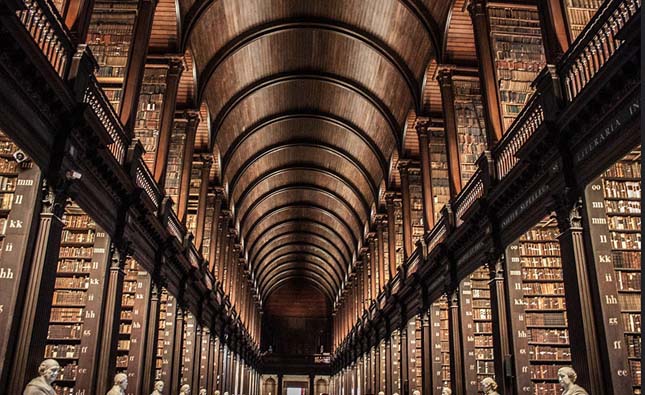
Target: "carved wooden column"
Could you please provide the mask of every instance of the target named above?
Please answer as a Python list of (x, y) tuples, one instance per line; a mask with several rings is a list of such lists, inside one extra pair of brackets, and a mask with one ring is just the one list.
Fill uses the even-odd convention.
[(508, 300), (505, 289), (505, 259), (503, 255), (499, 258), (490, 257), (490, 280), (489, 284), (491, 299), (490, 298), (492, 318), (493, 344), (493, 353), (496, 381), (499, 387), (498, 391), (502, 394), (511, 394), (513, 390), (512, 377), (506, 373), (507, 365), (509, 369), (512, 355), (509, 335), (511, 331), (508, 320)]
[(381, 367), (381, 361), (380, 344), (377, 336), (375, 336), (374, 367), (374, 384), (373, 389), (375, 394), (383, 390), (382, 386)]
[(177, 301), (172, 295), (168, 294), (168, 298), (166, 304), (164, 338), (161, 375), (160, 380), (164, 382), (164, 387), (169, 389), (172, 387), (171, 382), (174, 360), (174, 346), (176, 326), (177, 305)]
[(377, 277), (378, 264), (379, 258), (376, 244), (377, 244), (376, 236), (373, 232), (368, 235), (369, 251), (370, 260), (369, 269), (369, 274), (371, 285), (371, 298), (370, 305), (372, 301), (377, 299), (380, 289), (378, 288)]
[(229, 266), (230, 259), (234, 243), (233, 236), (229, 229), (226, 229), (225, 236), (225, 243), (223, 247), (223, 252), (221, 262), (221, 270), (220, 281), (225, 298), (229, 292), (228, 283), (228, 279), (230, 275)]
[(205, 364), (204, 368), (205, 376), (203, 377), (203, 381), (201, 385), (207, 390), (207, 394), (213, 394), (213, 384), (214, 364), (215, 342), (215, 337), (214, 333), (211, 333), (209, 329), (205, 327), (205, 330), (207, 333), (208, 342), (207, 347), (207, 355), (205, 359)]
[(385, 381), (385, 393), (388, 395), (393, 394), (392, 389), (393, 391), (393, 385), (392, 362), (392, 353), (391, 334), (388, 334), (385, 340), (385, 376), (386, 374)]
[(181, 379), (182, 363), (182, 353), (184, 345), (183, 343), (184, 337), (184, 323), (185, 307), (180, 304), (180, 300), (176, 300), (177, 305), (174, 325), (175, 327), (173, 343), (173, 350), (170, 383), (170, 394), (179, 393)]
[(153, 390), (155, 375), (156, 359), (158, 343), (158, 323), (160, 306), (159, 302), (161, 290), (159, 286), (156, 282), (153, 282), (150, 294), (150, 301), (146, 329), (144, 362), (143, 379), (143, 391), (147, 393)]
[(276, 395), (283, 395), (283, 376), (282, 374), (278, 374), (278, 386), (277, 390), (278, 394)]
[(239, 257), (241, 246), (237, 241), (237, 235), (235, 232), (235, 242), (231, 251), (231, 256), (229, 262), (227, 278), (228, 286), (228, 291), (231, 307), (234, 307), (236, 301), (235, 301), (238, 285), (236, 281), (236, 277), (238, 272), (239, 266)]
[(195, 329), (193, 361), (193, 366), (191, 374), (192, 374), (191, 385), (194, 392), (198, 392), (200, 385), (200, 372), (201, 356), (202, 342), (203, 330), (202, 326), (198, 321), (197, 317), (195, 317)]
[(170, 57), (168, 60), (169, 66), (166, 78), (166, 87), (160, 116), (158, 149), (156, 153), (155, 166), (153, 174), (155, 179), (159, 185), (165, 185), (166, 170), (168, 158), (176, 104), (177, 93), (181, 74), (183, 70), (183, 60), (179, 57)]
[(98, 358), (98, 372), (96, 387), (96, 392), (100, 394), (105, 393), (110, 389), (116, 368), (115, 364), (117, 351), (119, 333), (122, 293), (123, 295), (123, 282), (125, 275), (125, 270), (126, 254), (119, 251), (113, 243), (110, 247), (110, 265), (109, 272), (106, 284), (107, 289), (105, 292), (105, 305), (103, 311), (105, 318), (103, 333), (100, 339), (100, 350), (96, 357)]
[(588, 270), (589, 266), (586, 260), (584, 246), (581, 211), (581, 201), (576, 201), (571, 205), (563, 203), (556, 204), (556, 216), (560, 232), (559, 239), (567, 307), (567, 315), (573, 367), (578, 374), (578, 384), (588, 390), (591, 395), (604, 394), (602, 377), (594, 372), (601, 372), (601, 356), (598, 344), (598, 334), (595, 323), (593, 299), (591, 295), (590, 280)]
[(396, 262), (396, 236), (395, 223), (394, 200), (394, 193), (386, 193), (385, 198), (386, 198), (386, 202), (388, 229), (388, 246), (389, 278), (392, 279), (396, 274), (397, 267)]
[(215, 389), (219, 390), (222, 395), (224, 391), (223, 382), (224, 369), (225, 357), (225, 346), (223, 341), (223, 337), (220, 337), (218, 346), (217, 367)]
[(386, 284), (385, 279), (386, 270), (385, 265), (385, 242), (383, 232), (387, 226), (386, 221), (387, 221), (386, 216), (378, 215), (376, 220), (377, 232), (377, 238), (378, 254), (377, 252), (378, 262), (377, 287), (378, 289), (377, 296), (381, 291)]
[(209, 262), (209, 270), (216, 278), (216, 272), (217, 248), (219, 236), (220, 216), (222, 206), (223, 194), (224, 193), (223, 188), (219, 187), (215, 187), (214, 190), (215, 195), (212, 221), (211, 228), (211, 236), (209, 254), (207, 258)]
[(439, 70), (437, 77), (439, 84), (442, 99), (446, 144), (446, 150), (448, 162), (449, 184), (451, 197), (457, 196), (462, 189), (461, 172), (459, 161), (459, 155), (457, 129), (457, 123), (454, 105), (454, 95), (452, 77), (453, 70), (448, 67), (444, 67)]
[(373, 389), (373, 373), (372, 366), (371, 349), (367, 343), (366, 352), (366, 363), (365, 378), (366, 376), (365, 383), (365, 394), (374, 394)]
[(409, 174), (408, 172), (411, 162), (406, 160), (399, 160), (398, 169), (400, 174), (401, 182), (402, 203), (403, 219), (403, 238), (404, 260), (407, 260), (414, 250), (414, 246), (412, 238), (411, 206), (411, 201), (409, 185)]
[(23, 392), (24, 387), (38, 367), (43, 358), (48, 329), (48, 325), (42, 325), (42, 317), (49, 317), (53, 294), (62, 229), (64, 224), (62, 219), (67, 201), (66, 191), (53, 192), (44, 181), (42, 193), (43, 199), (31, 264), (31, 271), (28, 278), (21, 319), (14, 350), (14, 356), (9, 378), (8, 394), (19, 394)]
[(210, 341), (210, 345), (209, 362), (207, 367), (208, 371), (209, 378), (207, 392), (212, 395), (217, 388), (218, 357), (219, 359), (219, 342), (214, 332), (211, 332)]
[(202, 251), (203, 242), (206, 219), (206, 214), (208, 198), (209, 180), (210, 172), (213, 161), (213, 156), (209, 154), (207, 155), (202, 155), (201, 181), (198, 201), (198, 205), (195, 235), (195, 246), (198, 251)]
[(361, 248), (361, 260), (358, 274), (359, 276), (359, 284), (360, 292), (359, 290), (361, 308), (359, 311), (359, 316), (362, 316), (364, 311), (365, 311), (369, 308), (370, 292), (369, 274), (368, 267), (369, 263), (368, 248)]
[(216, 279), (221, 289), (223, 289), (224, 268), (225, 264), (225, 259), (228, 253), (229, 242), (228, 227), (230, 219), (230, 212), (227, 210), (222, 210), (222, 217), (220, 222), (221, 226), (219, 230), (218, 242), (217, 255), (215, 262), (217, 274), (216, 275)]
[(419, 314), (422, 324), (421, 331), (421, 363), (422, 379), (421, 383), (422, 391), (422, 395), (432, 395), (433, 382), (432, 365), (432, 346), (433, 348), (430, 320), (430, 312), (426, 307), (423, 312)]
[(408, 325), (403, 318), (402, 320), (400, 331), (400, 366), (399, 364), (400, 377), (401, 395), (409, 395), (409, 355), (408, 334), (407, 329)]
[(430, 122), (429, 120), (425, 120), (417, 122), (415, 126), (418, 138), (421, 162), (422, 192), (423, 198), (423, 208), (424, 230), (427, 234), (434, 226), (434, 210), (432, 184), (432, 165), (430, 157), (428, 129)]
[(453, 395), (468, 395), (465, 391), (465, 382), (461, 328), (459, 308), (459, 292), (458, 288), (451, 291), (449, 298), (449, 322), (450, 344), (450, 350), (451, 380), (454, 386), (453, 391)]
[(228, 384), (229, 394), (233, 395), (235, 394), (236, 376), (237, 361), (238, 357), (237, 353), (235, 352), (233, 347), (233, 349), (229, 355), (229, 363), (230, 361)]
[(196, 134), (196, 131), (200, 121), (199, 112), (193, 110), (185, 112), (185, 116), (188, 120), (188, 124), (186, 127), (186, 138), (184, 147), (184, 151), (182, 156), (183, 160), (178, 201), (176, 205), (176, 212), (178, 220), (182, 223), (185, 223), (185, 221), (189, 196), (190, 176), (192, 167)]
[(480, 83), (482, 91), (482, 95), (487, 138), (489, 148), (494, 147), (498, 141), (500, 141), (504, 132), (503, 125), (497, 80), (495, 69), (494, 59), (487, 12), (487, 0), (472, 0), (468, 6), (468, 10), (471, 16), (479, 65)]
[(131, 133), (136, 119), (138, 103), (144, 72), (155, 9), (157, 4), (157, 0), (140, 0), (131, 41), (132, 44), (129, 51), (128, 62), (125, 73), (120, 110), (120, 119), (124, 126), (127, 133)]
[(66, 3), (65, 9), (61, 14), (65, 19), (65, 24), (70, 32), (70, 36), (75, 44), (86, 43), (89, 27), (94, 6), (94, 0), (71, 0)]
[(540, 20), (540, 25), (542, 33), (542, 38), (545, 54), (547, 64), (556, 64), (563, 54), (567, 51), (572, 40), (569, 35), (568, 22), (566, 16), (563, 2), (560, 0), (537, 0), (538, 13)]
[(229, 361), (229, 355), (230, 351), (228, 345), (224, 344), (223, 350), (221, 354), (222, 361), (221, 364), (220, 385), (222, 395), (226, 391), (228, 391), (228, 373), (230, 364)]
[(188, 123), (186, 127), (186, 136), (183, 155), (182, 154), (183, 161), (181, 174), (179, 194), (176, 209), (177, 218), (181, 223), (185, 223), (189, 194), (190, 178), (193, 160), (196, 133), (200, 120), (198, 111), (194, 110), (186, 111), (184, 116), (188, 119)]

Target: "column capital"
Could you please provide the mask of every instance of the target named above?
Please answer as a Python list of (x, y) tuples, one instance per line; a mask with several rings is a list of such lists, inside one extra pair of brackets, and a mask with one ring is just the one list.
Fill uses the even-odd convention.
[(224, 187), (220, 186), (214, 186), (212, 187), (213, 193), (214, 193), (216, 198), (219, 197), (220, 199), (224, 197), (225, 191)]
[(471, 18), (477, 16), (485, 16), (486, 14), (486, 9), (487, 1), (485, 0), (469, 0), (467, 3), (466, 7), (471, 17)]
[(213, 155), (211, 154), (200, 154), (200, 159), (202, 163), (202, 169), (207, 169), (210, 171), (211, 168), (213, 163)]
[(386, 205), (393, 205), (394, 201), (394, 200), (398, 198), (398, 193), (391, 191), (387, 191), (389, 192), (385, 192), (385, 195)]
[(183, 118), (189, 121), (189, 123), (194, 122), (199, 122), (200, 118), (200, 114), (199, 110), (195, 109), (185, 109), (181, 114), (181, 118)]
[(415, 129), (419, 138), (425, 137), (427, 138), (430, 126), (431, 126), (431, 121), (429, 117), (418, 117), (415, 123)]
[(184, 63), (182, 57), (176, 56), (172, 56), (168, 58), (168, 67), (169, 65), (168, 74), (170, 76), (179, 76), (184, 70)]
[(397, 164), (397, 168), (401, 174), (401, 176), (406, 175), (409, 169), (412, 165), (412, 160), (408, 159), (399, 159), (398, 163)]
[(572, 230), (582, 230), (582, 203), (581, 199), (577, 199), (571, 204), (569, 204), (562, 199), (559, 199), (555, 202), (554, 207), (555, 214), (554, 216), (557, 221), (558, 229), (563, 233)]
[(450, 86), (452, 83), (452, 77), (457, 66), (451, 65), (442, 64), (438, 65), (438, 69), (437, 71), (436, 78), (440, 85), (445, 87), (446, 86)]
[(387, 214), (381, 213), (375, 215), (375, 221), (374, 221), (377, 227), (386, 226), (387, 216)]

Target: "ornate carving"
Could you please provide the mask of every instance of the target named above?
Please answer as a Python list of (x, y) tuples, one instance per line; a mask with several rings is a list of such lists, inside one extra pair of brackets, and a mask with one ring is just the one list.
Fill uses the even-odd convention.
[(578, 230), (582, 229), (582, 217), (581, 213), (582, 207), (582, 202), (580, 198), (574, 200), (572, 204), (567, 204), (564, 198), (558, 198), (556, 202), (554, 210), (555, 212), (555, 219), (557, 220), (558, 228), (562, 234), (563, 233), (574, 229)]

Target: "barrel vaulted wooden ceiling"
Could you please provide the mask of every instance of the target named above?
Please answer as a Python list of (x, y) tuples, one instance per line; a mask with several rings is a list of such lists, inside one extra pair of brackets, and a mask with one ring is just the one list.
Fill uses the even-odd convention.
[(202, 108), (202, 126), (197, 138), (198, 149), (215, 151), (217, 162), (213, 177), (225, 187), (248, 261), (263, 300), (289, 281), (306, 282), (334, 303), (360, 247), (367, 224), (381, 201), (385, 186), (398, 187), (397, 158), (418, 156), (418, 146), (413, 128), (416, 114), (430, 115), (441, 111), (439, 91), (434, 77), (439, 63), (468, 63), (475, 60), (471, 25), (462, 0), (164, 0), (160, 0), (156, 13), (150, 51), (184, 53), (186, 69), (181, 77), (178, 106)]

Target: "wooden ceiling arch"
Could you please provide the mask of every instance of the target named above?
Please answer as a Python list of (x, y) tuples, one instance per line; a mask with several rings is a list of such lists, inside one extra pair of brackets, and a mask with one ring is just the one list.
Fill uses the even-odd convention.
[(338, 268), (350, 267), (350, 258), (345, 255), (333, 244), (327, 239), (315, 232), (299, 231), (281, 234), (275, 237), (259, 249), (253, 257), (260, 265), (272, 252), (283, 246), (292, 245), (314, 245), (324, 251), (328, 256), (332, 257)]
[(294, 186), (280, 188), (273, 191), (268, 195), (264, 197), (262, 201), (254, 202), (253, 206), (243, 216), (240, 221), (240, 230), (248, 230), (247, 224), (254, 223), (260, 218), (268, 213), (272, 210), (277, 207), (295, 204), (308, 204), (314, 207), (325, 207), (335, 212), (349, 225), (357, 239), (361, 239), (363, 218), (356, 209), (331, 191), (316, 186), (308, 185)]
[(348, 244), (330, 227), (325, 224), (299, 218), (286, 221), (275, 225), (255, 239), (247, 242), (248, 257), (253, 257), (263, 246), (272, 241), (277, 237), (296, 232), (301, 232), (318, 236), (330, 243), (344, 256), (351, 258), (352, 252)]
[(336, 213), (325, 207), (304, 202), (289, 204), (272, 208), (271, 210), (252, 224), (249, 225), (249, 229), (247, 233), (249, 241), (271, 228), (285, 221), (302, 219), (303, 220), (309, 220), (326, 224), (351, 245), (356, 245), (358, 239), (351, 227), (345, 220)]
[[(433, 17), (426, 6), (417, 0), (397, 0), (401, 5), (405, 6), (414, 17), (418, 19), (432, 44), (432, 48), (435, 56), (440, 59), (440, 55), (436, 52), (441, 48), (440, 44), (442, 40), (441, 31), (439, 24)], [(191, 36), (193, 30), (200, 18), (216, 0), (197, 0), (192, 3), (183, 17), (182, 27), (180, 36), (181, 48), (185, 49)]]
[[(274, 146), (248, 159), (240, 169), (235, 172), (229, 182), (230, 196), (236, 196), (246, 190), (259, 179), (265, 179), (269, 175), (288, 166), (317, 168), (338, 175), (338, 178), (358, 192), (358, 200), (373, 201), (378, 195), (378, 186), (366, 168), (357, 160), (346, 153), (331, 147), (305, 141), (300, 141)], [(229, 179), (225, 173), (224, 178)]]
[(336, 286), (340, 286), (345, 274), (339, 274), (334, 266), (330, 266), (329, 262), (325, 260), (325, 258), (314, 252), (291, 249), (276, 255), (273, 259), (271, 267), (261, 267), (262, 271), (257, 276), (258, 284), (263, 284), (270, 279), (271, 275), (277, 270), (281, 270), (284, 265), (295, 262), (311, 264), (312, 270), (316, 270)]
[(332, 290), (330, 290), (325, 287), (318, 281), (315, 280), (319, 278), (315, 276), (310, 277), (306, 270), (303, 272), (291, 270), (282, 273), (277, 277), (265, 288), (259, 290), (261, 300), (267, 300), (272, 293), (277, 290), (280, 286), (286, 282), (294, 280), (305, 281), (309, 282), (326, 296), (329, 302), (333, 303), (335, 295)]
[[(301, 69), (291, 71), (287, 73), (277, 73), (255, 81), (238, 91), (225, 102), (220, 109), (211, 107), (213, 113), (217, 114), (212, 122), (213, 138), (217, 138), (220, 131), (225, 128), (225, 121), (231, 117), (237, 107), (242, 105), (253, 95), (268, 88), (281, 85), (289, 86), (291, 83), (303, 81), (316, 81), (321, 87), (317, 89), (312, 89), (321, 93), (331, 85), (351, 96), (358, 96), (375, 110), (386, 123), (388, 128), (386, 132), (392, 133), (399, 148), (401, 144), (399, 133), (403, 120), (396, 116), (381, 98), (359, 83), (343, 76), (318, 70)], [(208, 100), (210, 106), (215, 102), (216, 98), (212, 99), (207, 96), (202, 98)], [(307, 110), (321, 110), (317, 107), (312, 106), (303, 108)], [(292, 96), (298, 90), (290, 89)], [(308, 89), (300, 89), (301, 94)]]
[(329, 254), (314, 244), (292, 244), (281, 246), (271, 252), (270, 257), (271, 261), (270, 265), (263, 265), (257, 276), (258, 284), (263, 284), (268, 281), (276, 274), (275, 271), (280, 271), (283, 264), (288, 260), (295, 260), (302, 263), (307, 262), (313, 263), (312, 270), (319, 270), (321, 274), (332, 283), (336, 283), (339, 287), (343, 278), (339, 272), (340, 268), (337, 264), (330, 263)]
[(228, 203), (235, 213), (235, 222), (246, 245), (246, 255), (263, 300), (282, 285), (295, 279), (307, 281), (332, 301), (342, 288), (375, 206), (379, 204), (379, 193), (384, 181), (388, 182), (392, 162), (404, 147), (404, 130), (410, 127), (409, 113), (422, 111), (424, 84), (431, 59), (440, 59), (446, 18), (453, 3), (433, 0), (331, 0), (321, 1), (273, 0), (178, 0), (182, 24), (178, 39), (181, 52), (190, 49), (196, 76), (196, 104), (207, 103), (211, 117), (211, 143), (221, 148), (220, 179), (227, 189)]
[(353, 206), (362, 208), (365, 213), (369, 213), (370, 207), (367, 199), (346, 176), (335, 171), (308, 164), (288, 164), (288, 165), (269, 170), (249, 184), (237, 190), (243, 192), (232, 195), (233, 199), (238, 203), (238, 213), (245, 213), (254, 202), (262, 199), (277, 188), (298, 185), (314, 185), (322, 187), (328, 190), (332, 190)]
[(328, 281), (329, 280), (325, 274), (321, 273), (318, 267), (309, 263), (300, 261), (296, 262), (291, 262), (284, 265), (280, 270), (270, 274), (270, 277), (258, 287), (261, 294), (263, 290), (271, 290), (280, 280), (286, 276), (290, 276), (294, 274), (298, 274), (303, 277), (307, 277), (318, 283), (326, 289), (327, 294), (331, 296), (334, 295), (334, 290), (338, 287)]
[(413, 72), (399, 55), (378, 38), (353, 26), (349, 26), (336, 20), (322, 18), (302, 17), (296, 17), (283, 20), (273, 20), (263, 25), (254, 27), (250, 30), (239, 35), (216, 53), (203, 68), (200, 81), (199, 97), (202, 97), (203, 90), (217, 71), (218, 67), (244, 47), (265, 37), (277, 35), (283, 32), (296, 32), (301, 35), (302, 30), (319, 30), (341, 35), (360, 42), (378, 53), (390, 63), (405, 81), (412, 97), (417, 101), (419, 97), (419, 89)]
[[(276, 169), (280, 169), (290, 165), (297, 167), (304, 166), (325, 169), (338, 175), (345, 182), (354, 186), (365, 200), (374, 200), (378, 195), (378, 186), (379, 178), (375, 177), (384, 175), (371, 173), (364, 163), (342, 148), (329, 145), (322, 142), (316, 143), (306, 139), (277, 143), (254, 152), (253, 156), (247, 157), (245, 162), (235, 169), (228, 169), (223, 175), (225, 179), (229, 180), (229, 189), (231, 196), (235, 196), (253, 184), (255, 180), (265, 177)], [(353, 175), (355, 181), (350, 181)]]
[(279, 208), (274, 210), (262, 217), (252, 225), (247, 235), (247, 246), (252, 247), (256, 239), (273, 228), (290, 221), (305, 221), (319, 224), (326, 227), (339, 236), (350, 251), (356, 245), (357, 241), (348, 225), (344, 222), (332, 212), (323, 208), (319, 208), (307, 206), (290, 205), (285, 207)]
[(380, 167), (383, 174), (387, 174), (388, 163), (383, 151), (381, 151), (369, 134), (346, 120), (331, 114), (325, 114), (313, 112), (298, 112), (294, 113), (284, 113), (272, 115), (264, 118), (238, 135), (223, 154), (222, 159), (222, 173), (225, 173), (229, 165), (234, 159), (235, 155), (242, 155), (239, 151), (244, 152), (245, 145), (255, 146), (263, 143), (267, 145), (271, 142), (275, 142), (277, 133), (286, 134), (290, 137), (295, 137), (307, 132), (306, 136), (311, 138), (310, 130), (314, 130), (314, 126), (319, 126), (321, 136), (315, 136), (326, 141), (338, 141), (354, 147), (366, 146), (374, 157)]

